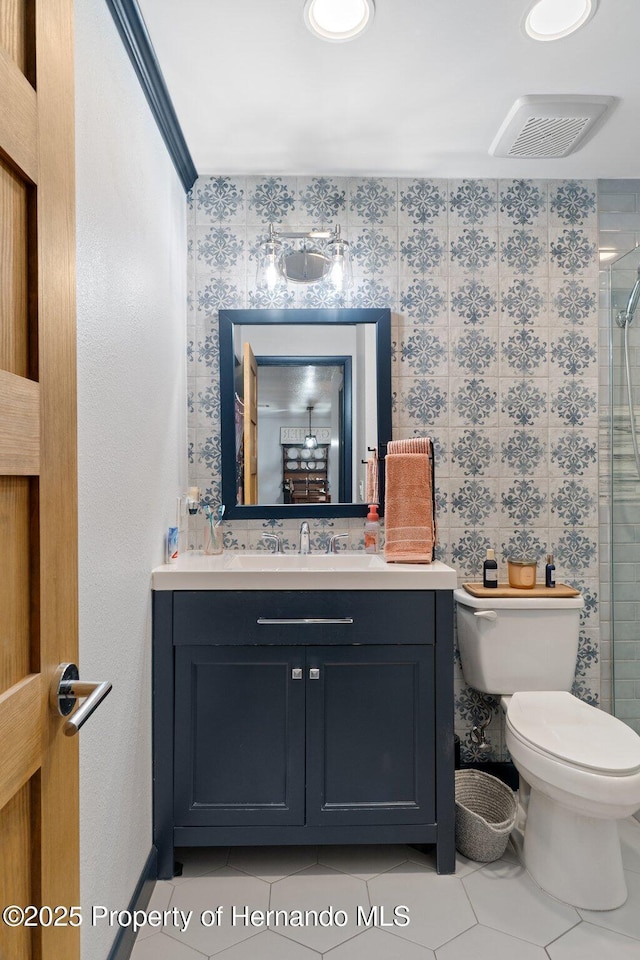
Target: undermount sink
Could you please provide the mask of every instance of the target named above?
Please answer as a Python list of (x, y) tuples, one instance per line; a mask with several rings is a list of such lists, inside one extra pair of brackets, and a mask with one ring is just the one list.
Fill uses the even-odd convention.
[(229, 563), (229, 568), (241, 570), (273, 572), (284, 571), (351, 571), (370, 570), (387, 566), (385, 561), (379, 556), (356, 552), (349, 552), (332, 554), (310, 554), (306, 555), (294, 554), (263, 553), (257, 554), (238, 554), (232, 557)]
[(456, 570), (439, 561), (428, 564), (387, 563), (381, 555), (373, 555), (355, 551), (332, 554), (281, 554), (266, 552), (227, 551), (217, 557), (193, 553), (182, 554), (175, 563), (162, 565), (153, 571), (152, 584), (154, 590), (220, 590), (225, 589), (276, 590), (371, 590), (386, 589), (411, 590), (416, 589), (427, 590), (454, 589), (457, 585)]

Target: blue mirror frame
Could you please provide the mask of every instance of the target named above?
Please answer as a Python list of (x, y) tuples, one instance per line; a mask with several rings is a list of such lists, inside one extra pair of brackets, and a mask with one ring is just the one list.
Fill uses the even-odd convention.
[[(235, 410), (234, 394), (235, 388), (234, 325), (343, 325), (375, 324), (377, 421), (377, 447), (381, 466), (388, 442), (391, 438), (391, 312), (386, 308), (302, 309), (283, 309), (219, 310), (222, 497), (226, 507), (225, 518), (236, 519), (279, 519), (347, 517), (367, 516), (367, 504), (352, 503), (243, 505), (236, 503)], [(383, 506), (383, 469), (380, 473), (380, 499)]]

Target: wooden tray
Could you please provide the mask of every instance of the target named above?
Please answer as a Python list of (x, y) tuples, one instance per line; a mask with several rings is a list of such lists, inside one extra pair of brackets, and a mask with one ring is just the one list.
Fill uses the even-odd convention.
[(531, 589), (512, 588), (506, 583), (499, 583), (496, 589), (484, 587), (482, 583), (463, 583), (464, 589), (474, 597), (483, 598), (547, 597), (554, 598), (568, 598), (580, 596), (580, 592), (576, 589), (565, 584), (558, 583), (555, 588), (548, 588), (540, 583)]

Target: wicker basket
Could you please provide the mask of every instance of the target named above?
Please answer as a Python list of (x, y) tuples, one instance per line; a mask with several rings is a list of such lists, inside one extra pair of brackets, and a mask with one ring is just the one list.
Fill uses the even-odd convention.
[(455, 772), (456, 831), (456, 847), (461, 854), (474, 861), (489, 862), (501, 857), (507, 846), (509, 835), (514, 827), (517, 808), (516, 797), (510, 788), (499, 779), (478, 770), (460, 770)]

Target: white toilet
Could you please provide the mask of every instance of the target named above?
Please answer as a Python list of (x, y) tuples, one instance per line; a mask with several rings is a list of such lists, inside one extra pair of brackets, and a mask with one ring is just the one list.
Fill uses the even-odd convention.
[(569, 692), (574, 678), (579, 634), (579, 616), (583, 598), (476, 598), (462, 589), (456, 589), (458, 642), (465, 682), (483, 692), (499, 696), (506, 715), (506, 744), (520, 776), (521, 813), (524, 818), (523, 863), (537, 884), (552, 896), (582, 909), (611, 910), (625, 902), (627, 896), (616, 820), (630, 816), (640, 808), (640, 737), (620, 720), (573, 697)]

